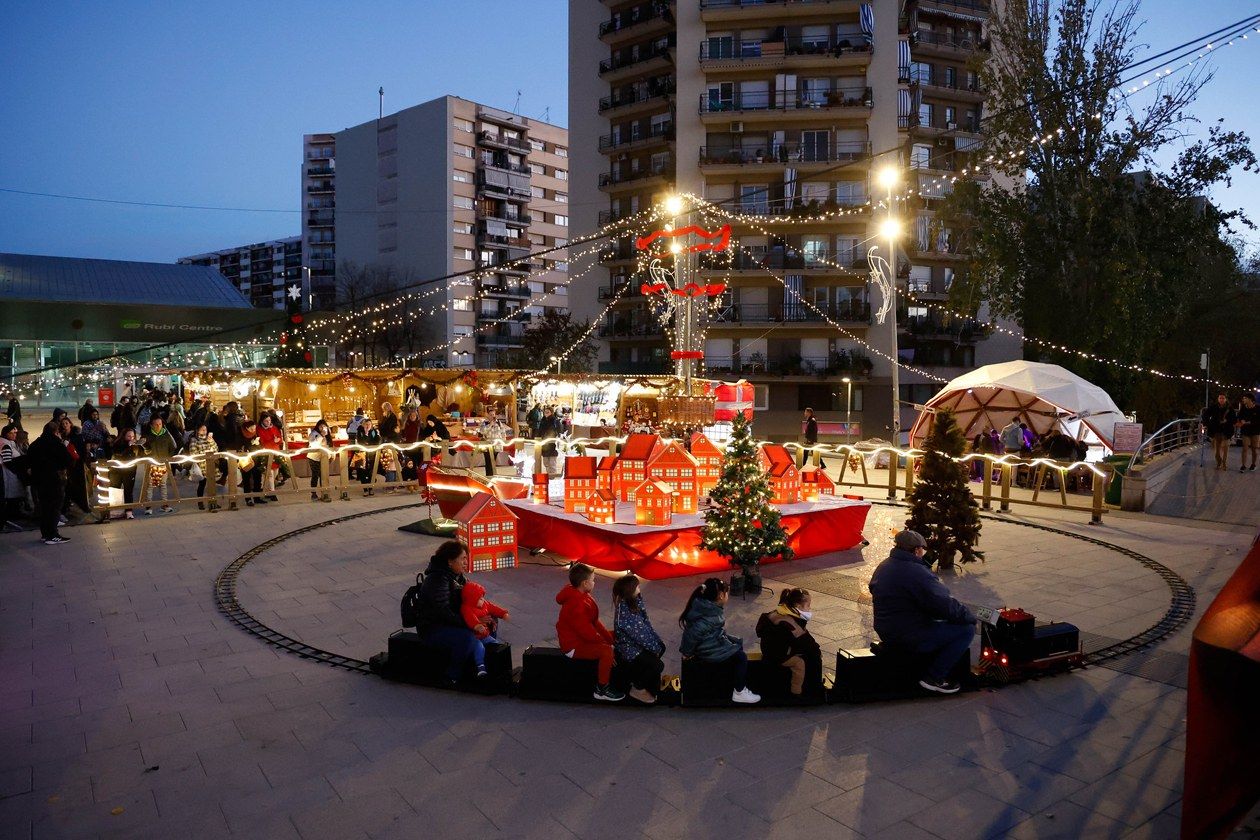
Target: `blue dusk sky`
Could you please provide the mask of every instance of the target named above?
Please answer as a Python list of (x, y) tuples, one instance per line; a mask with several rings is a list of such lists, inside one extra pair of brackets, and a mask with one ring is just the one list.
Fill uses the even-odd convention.
[[(338, 3), (328, 2), (78, 3), (7, 0), (0, 7), (5, 46), (0, 52), (0, 188), (165, 203), (272, 209), (285, 212), (221, 212), (96, 204), (0, 192), (0, 251), (169, 262), (180, 256), (299, 233), (299, 176), (303, 133), (341, 129), (377, 116), (377, 87), (384, 86), (387, 113), (449, 93), (535, 117), (567, 123), (567, 4), (561, 0), (486, 0)], [(1216, 77), (1193, 108), (1205, 125), (1223, 115), (1228, 126), (1246, 131), (1260, 149), (1260, 118), (1249, 90), (1260, 56), (1260, 34), (1215, 56)], [(1196, 5), (1193, 17), (1178, 0), (1144, 0), (1142, 40), (1157, 52), (1259, 10), (1248, 0), (1222, 0)], [(1260, 224), (1260, 174), (1243, 175), (1212, 197), (1223, 207), (1242, 207)]]

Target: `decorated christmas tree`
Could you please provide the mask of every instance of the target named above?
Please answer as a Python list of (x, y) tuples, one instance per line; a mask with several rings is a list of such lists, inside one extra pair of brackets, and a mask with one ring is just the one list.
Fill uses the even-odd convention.
[(930, 556), (941, 570), (953, 568), (955, 555), (959, 554), (963, 563), (985, 558), (975, 547), (979, 540), (981, 528), (978, 505), (969, 488), (968, 467), (954, 460), (965, 452), (966, 440), (951, 411), (941, 409), (935, 415), (931, 431), (922, 446), (925, 450), (915, 488), (910, 498), (911, 514), (906, 527), (924, 535)]
[(721, 476), (710, 494), (711, 508), (706, 512), (701, 547), (725, 556), (731, 564), (741, 570), (743, 576), (734, 583), (744, 591), (760, 592), (759, 564), (763, 558), (779, 557), (790, 559), (793, 555), (778, 511), (769, 505), (773, 492), (758, 459), (757, 446), (751, 437), (750, 427), (742, 413), (737, 413), (732, 423), (732, 434), (727, 446)]

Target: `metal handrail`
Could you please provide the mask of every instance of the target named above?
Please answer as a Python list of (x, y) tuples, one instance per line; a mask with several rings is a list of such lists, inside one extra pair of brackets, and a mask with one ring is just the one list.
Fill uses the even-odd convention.
[(1140, 462), (1185, 446), (1197, 445), (1202, 442), (1201, 421), (1197, 418), (1183, 418), (1170, 422), (1146, 438), (1133, 454), (1126, 469), (1131, 470)]

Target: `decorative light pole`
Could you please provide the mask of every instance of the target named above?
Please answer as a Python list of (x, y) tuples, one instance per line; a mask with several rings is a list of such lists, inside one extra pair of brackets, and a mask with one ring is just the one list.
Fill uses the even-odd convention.
[(891, 369), (892, 411), (892, 441), (894, 446), (900, 446), (899, 434), (900, 428), (899, 360), (896, 293), (897, 277), (896, 243), (901, 230), (900, 221), (894, 216), (894, 189), (899, 181), (900, 173), (894, 166), (887, 166), (878, 173), (879, 184), (886, 188), (886, 215), (880, 226), (880, 234), (888, 243), (888, 279), (883, 291), (886, 296), (886, 307), (888, 318), (892, 364)]
[(842, 378), (842, 382), (846, 384), (846, 421), (845, 426), (846, 430), (845, 434), (846, 444), (851, 444), (851, 414), (852, 378), (847, 376)]

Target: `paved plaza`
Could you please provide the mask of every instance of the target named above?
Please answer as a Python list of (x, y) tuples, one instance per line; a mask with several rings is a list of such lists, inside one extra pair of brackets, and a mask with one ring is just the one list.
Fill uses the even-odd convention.
[[(1071, 674), (948, 698), (801, 709), (639, 709), (555, 704), (472, 696), (395, 684), (300, 659), (241, 631), (216, 610), (212, 589), (217, 573), (237, 556), (272, 537), (348, 513), (382, 512), (300, 534), (263, 551), (240, 574), (237, 596), (258, 620), (309, 645), (366, 660), (397, 625), (398, 598), (438, 541), (396, 530), (425, 514), (409, 497), (378, 497), (331, 504), (293, 503), (212, 515), (192, 513), (68, 529), (69, 545), (45, 547), (31, 533), (0, 536), (0, 834), (4, 837), (758, 837), (1176, 837), (1185, 731), (1184, 665), (1193, 621), (1152, 650)], [(1023, 606), (1043, 620), (1074, 621), (1094, 648), (1133, 635), (1158, 621), (1170, 603), (1167, 583), (1135, 560), (1105, 547), (1016, 523), (1037, 522), (1136, 550), (1174, 569), (1196, 590), (1200, 614), (1247, 550), (1249, 529), (1115, 514), (1095, 528), (1078, 512), (984, 524), (988, 560), (945, 580), (959, 599), (974, 604)], [(876, 505), (867, 523), (868, 547), (765, 569), (768, 586), (805, 585), (815, 593), (813, 631), (829, 657), (837, 647), (866, 646), (873, 632), (865, 583), (905, 516), (904, 508)], [(543, 553), (520, 568), (481, 575), (491, 597), (513, 613), (504, 633), (518, 659), (528, 644), (554, 642), (555, 593), (565, 580), (555, 558)], [(678, 673), (676, 617), (694, 578), (648, 583), (643, 590), (655, 625), (669, 645), (666, 671)], [(753, 623), (773, 602), (764, 596), (728, 607), (728, 629), (754, 644)], [(609, 580), (600, 578), (595, 596), (607, 611)]]

